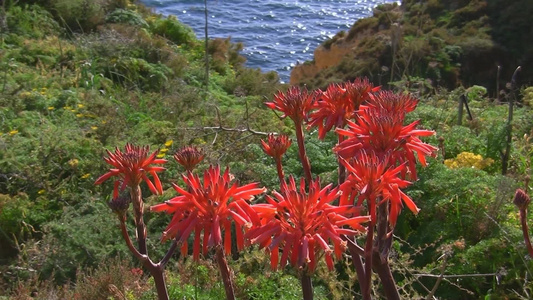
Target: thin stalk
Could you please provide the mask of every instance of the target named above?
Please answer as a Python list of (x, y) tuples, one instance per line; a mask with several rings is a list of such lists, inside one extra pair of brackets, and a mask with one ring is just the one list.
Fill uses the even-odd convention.
[(306, 300), (312, 300), (313, 298), (313, 288), (312, 283), (311, 276), (304, 271), (301, 276), (301, 282), (303, 295), (303, 299)]
[(144, 217), (143, 219), (144, 209), (144, 204), (142, 198), (141, 190), (139, 185), (130, 189), (131, 200), (133, 204), (135, 220), (136, 229), (139, 251), (142, 254), (147, 255), (146, 236), (146, 227), (144, 223)]
[(208, 44), (208, 9), (207, 0), (204, 0), (204, 8), (205, 26), (204, 30), (205, 36), (205, 73), (206, 79), (205, 77), (205, 82), (206, 100), (209, 88), (209, 65)]
[(151, 261), (147, 255), (141, 253), (134, 247), (132, 242), (127, 231), (125, 223), (125, 216), (119, 217), (120, 223), (121, 232), (126, 243), (130, 251), (134, 256), (140, 260), (146, 269), (148, 269), (153, 278), (159, 300), (169, 300), (168, 293), (166, 286), (164, 275), (164, 265), (159, 263), (155, 264)]
[(221, 244), (220, 244), (215, 247), (216, 256), (216, 260), (218, 264), (220, 271), (221, 276), (223, 281), (227, 300), (235, 300), (234, 287), (233, 278), (226, 259), (224, 253), (223, 248)]
[(358, 283), (361, 291), (365, 289), (366, 283), (366, 278), (364, 266), (360, 255), (364, 255), (364, 250), (357, 245), (354, 241), (343, 235), (343, 239), (347, 242), (348, 249), (352, 258), (352, 262), (356, 271)]
[(276, 163), (277, 173), (281, 184), (284, 180), (284, 173), (281, 161), (281, 158), (275, 158)]
[(520, 218), (522, 229), (523, 234), (526, 247), (529, 253), (529, 255), (533, 257), (533, 249), (529, 236), (527, 222), (527, 210), (525, 209), (520, 209)]
[(371, 299), (371, 286), (372, 268), (373, 254), (372, 247), (373, 249), (374, 222), (371, 222), (368, 228), (365, 248), (365, 252), (364, 259), (365, 257), (364, 272), (365, 278), (364, 283), (364, 287), (361, 291), (362, 293), (363, 299), (368, 300), (366, 299)]
[(311, 168), (309, 160), (306, 154), (305, 145), (304, 140), (303, 127), (301, 122), (295, 122), (295, 127), (298, 147), (300, 160), (303, 168), (306, 181), (308, 184), (312, 181)]

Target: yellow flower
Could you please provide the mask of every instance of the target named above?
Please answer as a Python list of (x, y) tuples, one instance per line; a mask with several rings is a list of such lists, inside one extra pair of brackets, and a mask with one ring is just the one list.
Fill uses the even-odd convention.
[(93, 130), (97, 130), (99, 128), (96, 126), (91, 126), (92, 131)]
[(45, 193), (46, 191), (43, 189), (42, 189), (38, 191), (38, 194), (41, 195)]
[(166, 153), (168, 150), (168, 148), (163, 148), (159, 150), (161, 151), (159, 152), (163, 153)]
[(16, 130), (11, 130), (9, 133), (10, 136), (12, 136), (18, 133), (20, 131)]
[(458, 154), (456, 158), (452, 159), (448, 159), (443, 162), (447, 167), (451, 169), (462, 168), (470, 168), (483, 169), (491, 165), (495, 161), (490, 158), (484, 159), (481, 155), (468, 152), (463, 152)]
[(170, 147), (173, 143), (173, 141), (171, 140), (167, 140), (169, 141), (166, 141), (164, 145), (167, 147)]
[(82, 104), (78, 104), (77, 107), (80, 108), (84, 108), (84, 105)]
[(159, 153), (157, 156), (157, 158), (162, 158), (166, 155), (163, 153)]
[(79, 162), (79, 160), (74, 158), (74, 159), (69, 160), (68, 163), (70, 166), (74, 168), (78, 166)]
[(50, 106), (49, 105), (48, 110), (53, 110), (56, 108), (54, 106)]
[(83, 114), (79, 113), (75, 115), (77, 116), (76, 117), (80, 118), (84, 116)]
[(73, 109), (69, 106), (64, 106), (63, 109), (68, 110), (70, 110)]
[(90, 173), (87, 173), (81, 176), (82, 179), (86, 179), (90, 177)]

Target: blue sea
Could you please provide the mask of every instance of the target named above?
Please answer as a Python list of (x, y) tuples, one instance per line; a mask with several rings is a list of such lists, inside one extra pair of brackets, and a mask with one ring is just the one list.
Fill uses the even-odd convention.
[[(209, 37), (231, 38), (232, 42), (241, 42), (245, 45), (242, 53), (247, 59), (246, 66), (254, 68), (260, 68), (264, 71), (278, 71), (282, 82), (288, 82), (291, 69), (298, 63), (313, 59), (313, 52), (316, 47), (340, 31), (347, 30), (359, 19), (371, 15), (373, 8), (379, 4), (397, 2), (389, 0), (302, 0), (298, 1), (268, 0), (234, 0), (230, 1), (218, 0), (207, 0), (208, 9)], [(174, 15), (182, 22), (192, 27), (199, 39), (204, 38), (205, 19), (204, 8), (204, 1), (192, 0), (140, 0), (147, 6), (164, 15)]]

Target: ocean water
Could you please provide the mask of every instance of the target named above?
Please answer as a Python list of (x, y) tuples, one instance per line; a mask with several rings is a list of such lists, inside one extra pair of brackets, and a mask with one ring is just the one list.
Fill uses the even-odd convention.
[[(326, 40), (342, 30), (348, 30), (358, 19), (371, 15), (373, 8), (379, 4), (397, 2), (390, 0), (302, 0), (298, 1), (278, 0), (208, 0), (208, 23), (209, 37), (231, 38), (232, 42), (241, 42), (245, 45), (242, 53), (247, 59), (246, 66), (254, 68), (260, 68), (264, 71), (278, 71), (282, 82), (288, 82), (291, 70), (296, 64), (312, 59), (314, 49)], [(204, 1), (192, 0), (140, 0), (147, 6), (164, 15), (174, 15), (182, 22), (190, 26), (195, 32), (198, 38), (202, 39), (204, 35), (205, 16), (204, 11)]]

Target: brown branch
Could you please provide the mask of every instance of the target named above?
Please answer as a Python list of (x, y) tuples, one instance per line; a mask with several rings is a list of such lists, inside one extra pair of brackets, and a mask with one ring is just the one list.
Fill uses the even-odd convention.
[(475, 277), (498, 276), (497, 275), (499, 274), (497, 273), (483, 273), (479, 274), (454, 274), (450, 275), (434, 274), (412, 274), (413, 276), (418, 277), (425, 277), (442, 278), (446, 279), (447, 278), (456, 278)]
[(446, 269), (448, 256), (449, 256), (449, 253), (444, 253), (442, 257), (443, 257), (443, 262), (440, 269), (440, 275), (437, 280), (430, 293), (427, 295), (426, 300), (434, 299), (435, 298), (434, 296), (440, 284), (444, 278), (444, 273)]

